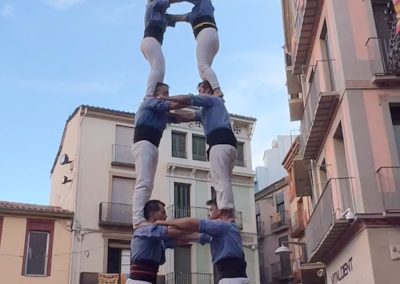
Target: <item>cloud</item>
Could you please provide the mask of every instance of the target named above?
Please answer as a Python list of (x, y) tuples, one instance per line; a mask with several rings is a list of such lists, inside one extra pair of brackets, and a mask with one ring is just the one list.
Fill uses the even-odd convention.
[(52, 7), (58, 10), (67, 10), (71, 8), (80, 4), (86, 0), (42, 0), (46, 3)]
[(14, 5), (10, 3), (7, 3), (0, 7), (0, 17), (5, 18), (9, 18), (13, 16), (14, 14), (14, 9), (15, 11)]

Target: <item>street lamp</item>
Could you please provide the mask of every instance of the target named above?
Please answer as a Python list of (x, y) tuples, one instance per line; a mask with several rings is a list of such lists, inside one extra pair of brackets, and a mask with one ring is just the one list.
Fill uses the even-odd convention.
[(302, 242), (284, 241), (283, 241), (279, 247), (274, 251), (274, 253), (280, 256), (288, 255), (292, 252), (287, 245), (290, 244), (305, 246), (306, 244)]

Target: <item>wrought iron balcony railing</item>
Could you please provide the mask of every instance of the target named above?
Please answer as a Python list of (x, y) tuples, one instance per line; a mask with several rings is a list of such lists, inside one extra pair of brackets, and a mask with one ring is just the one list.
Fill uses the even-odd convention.
[(271, 232), (277, 232), (284, 229), (287, 229), (289, 225), (289, 215), (287, 210), (283, 211), (281, 211), (276, 213), (276, 214), (271, 217)]
[(115, 145), (112, 145), (112, 163), (125, 164), (125, 165), (134, 166), (133, 157), (131, 146), (121, 145), (117, 144), (113, 144)]
[(372, 73), (376, 75), (383, 75), (392, 74), (389, 70), (388, 64), (389, 44), (389, 38), (369, 37), (365, 44), (367, 48), (368, 52), (370, 65)]
[(165, 281), (166, 284), (212, 284), (213, 282), (213, 274), (205, 273), (192, 273), (176, 272), (173, 272), (166, 274)]
[(305, 99), (305, 103), (303, 117), (301, 122), (300, 153), (305, 160), (310, 159), (314, 159), (324, 137), (331, 120), (339, 98), (339, 94), (335, 90), (335, 74), (334, 59), (330, 59), (326, 60), (319, 60), (312, 68), (309, 81), (309, 90)]
[(329, 179), (311, 215), (305, 231), (305, 236), (307, 247), (307, 253), (310, 262), (317, 261), (323, 262), (324, 258), (336, 244), (346, 230), (349, 225), (342, 215), (348, 207), (356, 214), (354, 207), (353, 178), (347, 177), (345, 178), (333, 178)]
[(383, 208), (385, 212), (400, 212), (400, 166), (387, 166), (385, 167), (380, 167), (377, 171), (377, 175), (380, 191), (381, 196), (382, 198)]
[(99, 206), (99, 224), (101, 225), (128, 226), (132, 226), (132, 204), (127, 204), (107, 202), (101, 202)]

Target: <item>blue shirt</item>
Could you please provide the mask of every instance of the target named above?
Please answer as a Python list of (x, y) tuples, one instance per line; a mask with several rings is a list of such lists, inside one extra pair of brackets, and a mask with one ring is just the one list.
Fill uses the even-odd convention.
[(169, 101), (157, 100), (159, 99), (153, 98), (148, 98), (142, 102), (137, 111), (135, 115), (135, 126), (147, 126), (155, 128), (162, 133), (166, 126), (167, 122), (171, 122), (169, 119), (169, 112), (171, 108), (171, 102)]
[(168, 22), (167, 18), (165, 14), (167, 9), (170, 5), (169, 1), (167, 0), (154, 0), (152, 1), (148, 1), (146, 6), (145, 19), (145, 28), (146, 28), (151, 25), (154, 25), (160, 27), (165, 31), (166, 28), (168, 24)]
[(203, 126), (204, 132), (206, 136), (211, 132), (216, 129), (225, 128), (231, 129), (230, 122), (230, 117), (228, 112), (225, 106), (223, 98), (215, 96), (201, 95), (190, 95), (190, 105), (202, 107), (201, 111), (195, 112), (195, 120), (200, 121)]
[(215, 263), (222, 259), (229, 258), (243, 258), (244, 256), (242, 247), (242, 243), (239, 230), (234, 222), (227, 222), (220, 220), (200, 220), (199, 232), (206, 234), (211, 236), (210, 249), (211, 247), (212, 262)]
[(167, 233), (167, 227), (164, 226), (151, 224), (136, 229), (132, 237), (131, 244), (131, 260), (136, 261), (145, 260), (149, 260), (160, 264), (161, 265), (165, 263), (165, 252), (166, 248), (171, 248), (175, 247), (176, 243), (174, 239), (168, 238)]
[(211, 1), (212, 0), (183, 0), (185, 1), (194, 4), (194, 6), (192, 9), (191, 13), (188, 13), (187, 16), (186, 20), (192, 24), (198, 19), (202, 17), (209, 17), (214, 18), (214, 7)]

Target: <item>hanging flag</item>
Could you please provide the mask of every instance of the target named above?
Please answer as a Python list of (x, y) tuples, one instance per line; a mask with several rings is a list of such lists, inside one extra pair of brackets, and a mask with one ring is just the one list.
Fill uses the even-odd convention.
[(392, 0), (396, 14), (397, 23), (396, 28), (396, 33), (399, 34), (400, 34), (400, 0)]

